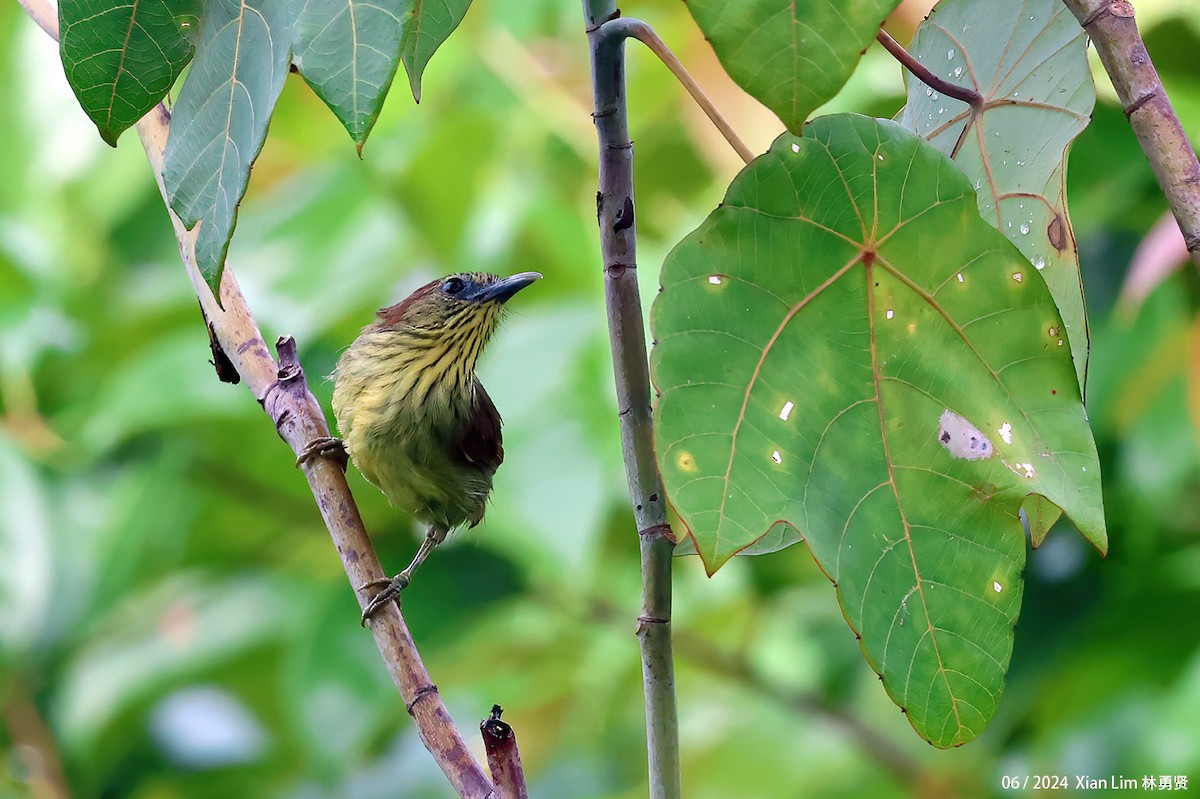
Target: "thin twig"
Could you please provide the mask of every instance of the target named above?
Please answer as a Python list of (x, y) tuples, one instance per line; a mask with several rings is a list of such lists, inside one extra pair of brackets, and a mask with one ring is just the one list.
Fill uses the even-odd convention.
[[(274, 423), (280, 435), (298, 455), (312, 440), (330, 435), (324, 413), (308, 388), (291, 339), (279, 340), (280, 364), (275, 363), (239, 288), (233, 270), (226, 265), (220, 286), (221, 304), (217, 303), (195, 264), (194, 249), (197, 230), (189, 232), (178, 217), (169, 210), (184, 265), (210, 325), (210, 332)], [(371, 630), (391, 676), (415, 722), (420, 737), (461, 797), (475, 799), (495, 797), (494, 786), (476, 761), (441, 700), (424, 665), (398, 607), (393, 603), (372, 617)], [(328, 458), (313, 458), (302, 468), (350, 581), (355, 588), (385, 577), (340, 467)], [(161, 174), (171, 115), (161, 103), (135, 125), (162, 195), (168, 201)], [(37, 23), (56, 40), (58, 33), (57, 19), (46, 0), (20, 0)], [(355, 592), (362, 607), (372, 596), (370, 589)]]
[(636, 628), (641, 651), (645, 697), (650, 799), (678, 799), (681, 793), (677, 713), (671, 635), (671, 575), (674, 538), (666, 521), (665, 498), (653, 451), (650, 387), (646, 339), (637, 279), (635, 210), (633, 182), (633, 146), (628, 133), (625, 87), (624, 35), (609, 35), (608, 25), (619, 16), (614, 0), (582, 0), (591, 53), (595, 121), (599, 146), (599, 188), (597, 206), (603, 264), (604, 284), (625, 468), (640, 543), (642, 570), (642, 612)]
[(623, 38), (634, 38), (646, 45), (672, 73), (687, 91), (745, 163), (749, 163), (757, 156), (740, 138), (701, 87), (667, 45), (648, 23), (636, 18), (619, 18), (610, 21), (604, 25), (605, 35)]
[(909, 72), (926, 85), (944, 95), (964, 102), (977, 109), (982, 109), (984, 102), (982, 95), (970, 88), (957, 85), (937, 76), (915, 58), (888, 33), (880, 28), (876, 38)]
[(528, 799), (528, 792), (521, 758), (513, 728), (501, 719), (502, 709), (499, 705), (494, 705), (490, 716), (481, 723), (480, 728), (484, 743), (489, 768), (501, 799)]
[(1200, 164), (1164, 89), (1137, 27), (1133, 5), (1125, 0), (1063, 0), (1088, 34), (1111, 80), (1131, 125), (1178, 223), (1193, 263), (1200, 267)]

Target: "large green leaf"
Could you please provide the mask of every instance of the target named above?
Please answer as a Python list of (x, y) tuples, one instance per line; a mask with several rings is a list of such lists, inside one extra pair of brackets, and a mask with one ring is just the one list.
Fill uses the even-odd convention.
[(101, 0), (62, 0), (59, 4), (60, 52), (66, 76), (83, 109), (96, 124), (103, 139), (114, 147), (120, 134), (160, 102), (192, 57), (192, 47), (183, 30), (196, 24), (196, 4), (190, 0), (126, 0), (114, 3)]
[(459, 25), (467, 13), (471, 0), (407, 0), (407, 9), (402, 13), (401, 57), (409, 77), (410, 85), (415, 101), (420, 102), (423, 71), (437, 49)]
[(402, 31), (400, 9), (361, 0), (308, 0), (295, 26), (294, 60), (299, 72), (339, 119), (361, 149), (378, 116), (399, 64), (399, 47)]
[(230, 238), (236, 223), (237, 209), (248, 183), (251, 165), (263, 146), (272, 111), (288, 73), (292, 35), (288, 4), (279, 0), (205, 0), (196, 60), (176, 102), (165, 157), (163, 176), (172, 208), (189, 228), (201, 223), (195, 246), (196, 263), (215, 294)]
[(797, 134), (812, 111), (833, 97), (851, 75), (860, 57), (874, 39), (883, 21), (898, 4), (900, 0), (808, 0), (799, 3), (792, 0), (686, 0), (689, 10), (733, 80), (778, 115), (788, 129)]
[(811, 122), (801, 139), (785, 135), (734, 180), (722, 206), (668, 256), (654, 309), (653, 377), (661, 396), (656, 422), (657, 453), (668, 495), (710, 571), (783, 524), (796, 528), (833, 582), (846, 619), (860, 637), (864, 654), (919, 733), (938, 746), (959, 745), (977, 735), (996, 709), (1020, 602), (1025, 545), (1017, 514), (1027, 494), (1043, 495), (1062, 508), (1100, 549), (1106, 546), (1097, 456), (1053, 298), (1022, 255), (978, 214), (973, 187), (946, 157), (895, 123), (838, 115)]
[(1066, 208), (1065, 175), (1067, 148), (1089, 122), (1095, 95), (1086, 53), (1086, 36), (1074, 17), (1059, 0), (1033, 0), (983, 4), (969, 0), (944, 0), (919, 27), (910, 50), (937, 76), (978, 91), (985, 103), (975, 112), (964, 103), (939, 94), (908, 75), (908, 102), (899, 121), (955, 160), (977, 189), (980, 214), (1012, 240), (1044, 277), (1062, 315), (1081, 388), (1086, 384), (1089, 338), (1075, 238)]

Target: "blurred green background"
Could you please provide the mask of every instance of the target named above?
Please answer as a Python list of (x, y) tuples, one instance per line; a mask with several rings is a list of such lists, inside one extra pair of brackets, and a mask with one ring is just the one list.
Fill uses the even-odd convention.
[[(0, 13), (0, 797), (284, 797), (298, 799), (447, 796), (450, 789), (420, 744), (367, 633), (301, 474), (248, 391), (216, 381), (199, 311), (137, 138), (128, 133), (115, 152), (103, 145), (66, 86), (53, 44), (10, 2)], [(346, 133), (297, 77), (290, 80), (250, 185), (230, 259), (266, 337), (296, 335), (310, 376), (324, 375), (372, 312), (434, 276), (465, 269), (544, 272), (546, 280), (521, 297), (482, 365), (482, 377), (505, 417), (506, 456), (486, 523), (437, 552), (405, 598), (406, 615), (445, 700), (468, 734), (496, 702), (517, 730), (533, 796), (627, 798), (646, 795), (639, 656), (632, 630), (640, 601), (636, 537), (626, 503), (602, 303), (594, 211), (595, 163), (587, 56), (578, 3), (562, 0), (481, 0), (427, 70), (423, 104), (416, 108), (400, 79), (360, 162)], [(1067, 527), (1033, 553), (1008, 685), (996, 720), (979, 740), (957, 751), (935, 751), (915, 735), (864, 662), (827, 583), (802, 545), (771, 556), (736, 559), (710, 581), (694, 557), (677, 560), (675, 633), (686, 797), (1000, 796), (1002, 774), (1185, 775), (1200, 781), (1200, 282), (1190, 267), (1154, 278), (1140, 308), (1122, 290), (1135, 249), (1167, 209), (1102, 72), (1100, 105), (1070, 157), (1070, 196), (1094, 331), (1088, 405), (1103, 463), (1112, 552), (1103, 560)], [(641, 283), (648, 304), (664, 253), (714, 207), (740, 164), (661, 66), (631, 44), (629, 96), (637, 155)], [(763, 150), (781, 126), (726, 79), (679, 1), (634, 0), (623, 9), (656, 25), (755, 149)], [(1150, 48), (1189, 131), (1200, 132), (1200, 14), (1191, 0), (1137, 3)], [(875, 47), (832, 107), (890, 117), (902, 104), (900, 70)], [(350, 480), (385, 565), (399, 569), (417, 546), (412, 525), (354, 472)], [(929, 2), (905, 5), (894, 30), (905, 41)], [(313, 389), (326, 405), (332, 385), (314, 378)], [(1159, 266), (1183, 262), (1168, 246)]]

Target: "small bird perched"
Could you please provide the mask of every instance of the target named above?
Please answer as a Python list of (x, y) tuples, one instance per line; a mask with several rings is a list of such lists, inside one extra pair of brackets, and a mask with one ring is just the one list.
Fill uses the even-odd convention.
[(300, 456), (300, 463), (317, 454), (343, 448), (366, 479), (383, 491), (390, 501), (428, 526), (425, 538), (409, 567), (391, 579), (363, 610), (363, 621), (398, 595), (430, 552), (457, 526), (476, 526), (483, 517), (495, 474), (503, 459), (500, 414), (475, 374), (476, 360), (501, 321), (506, 301), (539, 278), (540, 273), (528, 272), (504, 278), (485, 273), (457, 274), (425, 284), (398, 304), (379, 310), (376, 321), (364, 329), (337, 362), (332, 406), (343, 439), (322, 439), (312, 443)]

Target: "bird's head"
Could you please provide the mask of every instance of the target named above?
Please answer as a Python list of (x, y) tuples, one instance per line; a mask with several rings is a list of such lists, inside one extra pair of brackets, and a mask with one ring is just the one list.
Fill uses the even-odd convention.
[(506, 277), (485, 273), (459, 273), (435, 280), (419, 288), (399, 303), (380, 310), (374, 327), (375, 331), (400, 333), (406, 340), (406, 345), (417, 350), (453, 353), (460, 365), (472, 369), (479, 354), (498, 326), (508, 299), (543, 276), (536, 272), (526, 272)]

